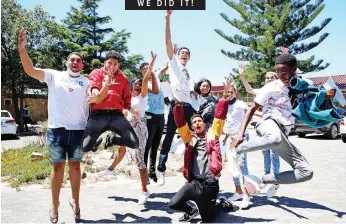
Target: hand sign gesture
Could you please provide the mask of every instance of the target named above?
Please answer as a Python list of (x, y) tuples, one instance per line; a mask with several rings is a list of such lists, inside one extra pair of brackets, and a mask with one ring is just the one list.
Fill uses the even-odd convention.
[(224, 87), (225, 94), (226, 93), (229, 91), (230, 87), (232, 84), (232, 79), (228, 78), (226, 78), (226, 83), (223, 83)]
[(149, 78), (153, 73), (152, 74), (153, 66), (154, 66), (157, 55), (158, 54), (154, 54), (151, 50), (151, 53), (152, 59), (149, 65), (149, 68), (145, 75), (144, 79)]
[(281, 45), (280, 50), (281, 50), (283, 54), (289, 54), (289, 53), (288, 49), (282, 46)]
[(238, 72), (239, 70), (239, 74), (242, 76), (246, 74), (245, 73), (246, 68), (244, 64), (240, 64), (239, 67)]
[(26, 33), (24, 29), (25, 28), (21, 28), (19, 33), (18, 44), (18, 49), (24, 49), (26, 44)]
[(172, 14), (173, 10), (166, 10), (166, 18), (170, 18), (171, 14)]

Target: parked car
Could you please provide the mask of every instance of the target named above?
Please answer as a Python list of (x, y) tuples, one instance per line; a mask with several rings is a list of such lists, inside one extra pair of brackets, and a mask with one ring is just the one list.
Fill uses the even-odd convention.
[(17, 125), (11, 114), (6, 110), (1, 110), (1, 135), (5, 134), (9, 134), (14, 136), (15, 138), (17, 134)]
[(341, 120), (340, 125), (340, 130), (341, 138), (344, 143), (346, 143), (346, 117), (345, 117)]
[(313, 128), (304, 123), (297, 119), (296, 118), (295, 127), (295, 131), (299, 137), (305, 137), (307, 133), (308, 134), (316, 133), (317, 134), (322, 134), (332, 139), (336, 139), (338, 137), (340, 129), (340, 125), (337, 123), (333, 123), (322, 128)]

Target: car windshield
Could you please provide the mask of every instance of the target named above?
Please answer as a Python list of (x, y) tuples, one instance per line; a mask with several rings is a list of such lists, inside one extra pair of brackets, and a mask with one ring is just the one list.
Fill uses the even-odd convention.
[(6, 111), (2, 111), (1, 113), (1, 117), (10, 117), (10, 114)]

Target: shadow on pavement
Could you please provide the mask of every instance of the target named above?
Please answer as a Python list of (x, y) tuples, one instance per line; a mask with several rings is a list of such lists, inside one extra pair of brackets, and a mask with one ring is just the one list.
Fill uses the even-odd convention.
[(328, 211), (334, 213), (338, 218), (342, 218), (342, 216), (346, 214), (346, 212), (339, 211), (335, 210), (323, 205), (316, 203), (298, 199), (286, 197), (284, 196), (280, 197), (276, 196), (271, 199), (276, 199), (276, 202), (265, 197), (254, 196), (252, 201), (253, 203), (252, 207), (255, 207), (265, 205), (271, 205), (277, 207), (297, 216), (298, 218), (303, 219), (308, 219), (308, 218), (302, 215), (296, 213), (288, 208), (286, 207), (295, 208), (315, 209)]
[[(127, 213), (123, 215), (114, 213), (111, 214), (114, 215), (115, 219), (114, 220), (110, 219), (92, 220), (85, 220), (83, 219), (78, 222), (81, 223), (124, 223), (122, 222), (131, 223), (169, 223), (173, 220), (172, 219), (168, 217), (152, 216), (148, 218), (146, 218), (140, 217), (130, 213)], [(124, 220), (127, 219), (129, 220)]]

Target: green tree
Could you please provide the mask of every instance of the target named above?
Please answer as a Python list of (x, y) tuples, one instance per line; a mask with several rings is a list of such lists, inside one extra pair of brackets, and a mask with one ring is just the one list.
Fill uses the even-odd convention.
[(67, 13), (67, 17), (63, 21), (66, 27), (72, 32), (71, 37), (73, 42), (77, 43), (80, 49), (76, 49), (83, 54), (85, 61), (84, 73), (89, 74), (93, 68), (102, 66), (102, 62), (104, 58), (105, 53), (110, 50), (114, 50), (118, 52), (122, 55), (121, 66), (122, 70), (127, 70), (136, 76), (139, 77), (138, 64), (143, 60), (143, 56), (139, 55), (132, 55), (125, 57), (129, 52), (127, 45), (127, 42), (131, 35), (130, 33), (123, 30), (115, 32), (113, 28), (104, 27), (113, 19), (109, 16), (100, 17), (97, 11), (99, 4), (102, 0), (78, 0), (81, 4), (80, 8), (71, 7), (71, 11)]
[(61, 61), (61, 58), (56, 58), (57, 55), (65, 55), (61, 48), (64, 37), (56, 35), (65, 29), (54, 22), (54, 18), (44, 11), (42, 7), (38, 6), (31, 10), (25, 10), (14, 0), (3, 0), (1, 3), (1, 54), (1, 78), (2, 92), (6, 93), (11, 95), (15, 109), (15, 116), (17, 121), (22, 129), (23, 100), (25, 95), (25, 91), (29, 88), (43, 88), (46, 86), (25, 74), (21, 65), (17, 47), (19, 31), (21, 27), (25, 27), (27, 34), (27, 46), (28, 52), (33, 61), (34, 65), (45, 68), (49, 68), (62, 69), (64, 65)]
[[(307, 43), (307, 39), (319, 33), (332, 19), (327, 17), (319, 26), (308, 27), (324, 8), (323, 0), (317, 0), (316, 2), (309, 4), (310, 0), (241, 0), (237, 1), (229, 0), (223, 0), (226, 4), (235, 10), (241, 15), (241, 19), (231, 19), (224, 13), (220, 14), (224, 20), (240, 31), (245, 35), (237, 35), (230, 36), (218, 29), (214, 29), (220, 36), (232, 43), (242, 47), (239, 51), (231, 52), (225, 50), (221, 50), (222, 53), (232, 59), (240, 61), (249, 61), (249, 66), (245, 74), (254, 87), (261, 87), (265, 73), (269, 71), (275, 71), (275, 59), (280, 51), (279, 47), (283, 46), (288, 48), (290, 53), (294, 55), (305, 53), (320, 44), (329, 34), (324, 32), (317, 41)], [(319, 60), (315, 61), (315, 56), (312, 56), (307, 59), (298, 61), (298, 68), (304, 73), (322, 70), (329, 66), (329, 63), (323, 64), (323, 60)], [(237, 69), (233, 69), (233, 72), (237, 73)], [(239, 82), (239, 77), (234, 78)]]

